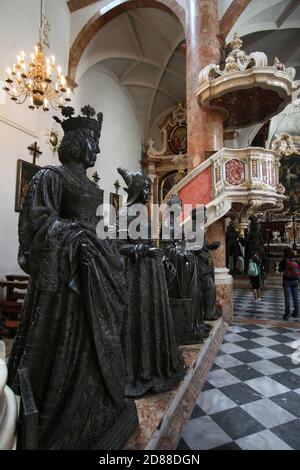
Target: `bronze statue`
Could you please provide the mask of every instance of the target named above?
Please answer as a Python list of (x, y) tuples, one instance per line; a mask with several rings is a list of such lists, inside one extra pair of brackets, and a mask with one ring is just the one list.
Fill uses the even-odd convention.
[[(240, 256), (242, 256), (242, 252), (240, 246), (240, 239), (237, 231), (232, 220), (231, 220), (227, 228), (226, 233), (226, 265), (230, 270), (232, 274), (239, 272), (237, 268), (237, 261)], [(232, 265), (230, 265), (230, 257), (232, 260)]]
[(203, 318), (200, 294), (197, 279), (197, 270), (195, 257), (193, 253), (186, 250), (185, 243), (182, 230), (180, 226), (180, 219), (182, 208), (182, 203), (178, 195), (174, 194), (168, 202), (168, 206), (172, 209), (168, 217), (163, 221), (162, 228), (162, 236), (161, 245), (164, 250), (166, 256), (174, 266), (176, 271), (175, 275), (168, 285), (171, 306), (173, 313), (177, 341), (181, 344), (195, 344), (202, 341), (206, 334)]
[[(197, 277), (200, 294), (204, 320), (211, 321), (218, 319), (222, 315), (222, 311), (216, 304), (216, 291), (215, 278), (214, 263), (210, 251), (220, 248), (220, 241), (215, 241), (210, 244), (207, 244), (204, 236), (204, 242), (202, 248), (194, 251), (194, 254), (196, 259), (197, 273)], [(195, 221), (196, 215), (197, 214), (196, 210), (192, 210), (191, 215), (192, 221)]]
[(9, 385), (19, 394), (18, 369), (27, 369), (39, 415), (38, 432), (38, 449), (120, 449), (128, 439), (137, 425), (137, 416), (134, 402), (124, 400), (125, 386), (125, 370), (120, 339), (120, 334), (126, 302), (123, 263), (116, 249), (105, 240), (101, 240), (96, 236), (97, 211), (101, 189), (85, 175), (87, 168), (94, 166), (99, 150), (99, 141), (103, 116), (100, 112), (95, 120), (95, 111), (89, 105), (81, 109), (83, 116), (73, 117), (73, 108), (64, 108), (62, 113), (67, 119), (60, 121), (64, 131), (64, 136), (58, 151), (61, 166), (46, 167), (37, 173), (33, 179), (19, 219), (19, 239), (20, 245), (18, 259), (20, 266), (32, 278), (24, 305), (20, 325), (9, 361)]
[[(128, 227), (125, 238), (121, 239), (122, 233), (119, 228), (119, 241), (120, 253), (124, 256), (126, 267), (127, 290), (129, 295), (127, 316), (123, 331), (123, 342), (127, 379), (126, 395), (130, 397), (139, 397), (148, 392), (157, 393), (167, 391), (184, 378), (185, 369), (176, 342), (172, 313), (170, 306), (163, 259), (163, 251), (152, 244), (151, 237), (151, 227), (148, 220), (146, 205), (151, 196), (151, 180), (142, 170), (134, 173), (120, 167), (118, 171), (126, 183), (128, 196), (127, 203), (119, 212), (119, 224)], [(140, 236), (135, 237), (131, 230), (137, 220), (137, 216), (134, 212), (135, 204), (139, 204), (139, 210), (144, 209), (144, 218), (138, 222)]]
[(265, 267), (266, 255), (264, 245), (264, 243), (261, 232), (258, 222), (257, 218), (254, 214), (249, 217), (250, 222), (249, 231), (245, 237), (242, 243), (244, 244), (245, 248), (245, 272), (248, 273), (248, 267), (250, 259), (255, 255), (259, 257), (263, 271)]

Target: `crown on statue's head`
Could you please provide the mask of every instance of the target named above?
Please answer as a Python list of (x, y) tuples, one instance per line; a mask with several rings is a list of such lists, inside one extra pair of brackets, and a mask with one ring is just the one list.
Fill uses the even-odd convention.
[(62, 107), (61, 114), (67, 119), (62, 120), (56, 116), (52, 117), (56, 120), (56, 122), (60, 123), (65, 133), (71, 131), (82, 129), (86, 129), (93, 130), (97, 134), (98, 138), (100, 137), (103, 119), (103, 113), (97, 113), (97, 119), (93, 118), (96, 114), (95, 109), (89, 105), (87, 105), (81, 108), (82, 116), (73, 117), (75, 111), (73, 107)]

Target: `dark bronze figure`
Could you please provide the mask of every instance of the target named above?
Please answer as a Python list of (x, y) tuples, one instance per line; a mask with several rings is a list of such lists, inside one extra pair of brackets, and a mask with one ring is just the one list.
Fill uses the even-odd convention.
[[(214, 263), (210, 251), (220, 248), (220, 241), (215, 241), (210, 244), (207, 244), (204, 236), (204, 242), (202, 248), (199, 250), (195, 250), (194, 253), (196, 259), (198, 284), (200, 291), (201, 302), (203, 313), (204, 321), (212, 321), (217, 319), (222, 315), (222, 311), (216, 304), (216, 291), (215, 278)], [(191, 214), (192, 220), (195, 220), (196, 215), (196, 211), (193, 210)]]
[[(185, 369), (176, 342), (172, 313), (170, 307), (163, 260), (163, 251), (152, 244), (150, 233), (151, 229), (147, 215), (146, 204), (151, 196), (151, 180), (142, 170), (134, 173), (119, 167), (118, 171), (126, 183), (128, 196), (127, 203), (119, 212), (119, 224), (128, 227), (125, 238), (119, 240), (120, 252), (124, 257), (126, 265), (127, 288), (129, 297), (127, 318), (124, 324), (123, 337), (123, 343), (127, 377), (126, 395), (130, 397), (139, 397), (148, 392), (157, 393), (167, 391), (184, 378)], [(144, 219), (138, 223), (141, 235), (134, 239), (130, 229), (130, 224), (135, 224), (137, 214), (127, 212), (134, 209), (134, 203), (145, 209)]]
[(201, 342), (206, 334), (205, 327), (203, 319), (200, 294), (197, 282), (197, 270), (195, 257), (193, 253), (186, 251), (185, 242), (180, 224), (180, 220), (182, 208), (182, 203), (178, 195), (174, 194), (168, 202), (168, 206), (173, 209), (163, 222), (162, 231), (162, 235), (170, 236), (170, 239), (161, 239), (161, 245), (164, 250), (166, 256), (175, 268), (176, 274), (168, 285), (171, 306), (173, 313), (177, 340), (179, 344), (195, 344)]
[[(238, 232), (234, 226), (232, 219), (227, 227), (226, 236), (226, 264), (227, 268), (231, 267), (230, 272), (233, 274), (239, 272), (237, 268), (237, 261), (240, 256), (242, 256), (242, 252), (240, 246), (240, 238)], [(232, 260), (232, 266), (230, 266), (230, 257)]]
[(248, 268), (250, 259), (256, 254), (260, 260), (262, 269), (264, 270), (265, 264), (266, 255), (264, 245), (264, 243), (258, 221), (255, 215), (251, 215), (249, 218), (250, 222), (249, 230), (242, 243), (245, 247), (245, 272), (248, 273)]
[(99, 150), (98, 143), (101, 131), (102, 113), (94, 119), (95, 111), (89, 105), (82, 109), (83, 116), (73, 117), (74, 108), (63, 108), (63, 114), (66, 118), (61, 124), (65, 133), (58, 151), (62, 166), (43, 168), (33, 179), (20, 216), (19, 225), (19, 240), (20, 244), (18, 260), (21, 267), (32, 278), (24, 306), (20, 325), (9, 362), (9, 383), (15, 392), (19, 393), (18, 370), (26, 368), (39, 414), (38, 433), (38, 449), (121, 449), (137, 425), (137, 416), (134, 402), (124, 400), (125, 384), (125, 370), (120, 339), (120, 334), (126, 302), (123, 264), (116, 248), (105, 240), (100, 240), (96, 234), (97, 215), (96, 211), (99, 204), (100, 188), (86, 177), (86, 168), (94, 166)]

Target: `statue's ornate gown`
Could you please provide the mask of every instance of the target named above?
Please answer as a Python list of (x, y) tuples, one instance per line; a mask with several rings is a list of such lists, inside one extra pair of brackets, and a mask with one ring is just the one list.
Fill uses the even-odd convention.
[(96, 235), (96, 209), (100, 202), (99, 188), (84, 175), (78, 175), (65, 166), (44, 168), (33, 178), (19, 221), (19, 264), (32, 278), (22, 313), (20, 325), (9, 362), (9, 382), (15, 391), (19, 391), (17, 368), (27, 368), (36, 404), (39, 412), (38, 447), (42, 449), (120, 449), (137, 425), (136, 409), (132, 402), (124, 400), (125, 381), (124, 362), (120, 342), (120, 333), (126, 301), (124, 286), (124, 267), (118, 252), (106, 241), (99, 240)]
[[(150, 240), (133, 240), (128, 236), (126, 240), (119, 241), (120, 252), (124, 255), (126, 266), (126, 276), (128, 295), (128, 303), (127, 316), (124, 325), (122, 338), (126, 367), (127, 382), (126, 393), (127, 397), (138, 397), (148, 392), (158, 393), (169, 390), (183, 379), (185, 372), (185, 367), (177, 347), (173, 319), (169, 299), (163, 260), (159, 258), (151, 258), (147, 255), (148, 249), (152, 246)], [(127, 217), (126, 208), (120, 210), (120, 218)], [(132, 222), (135, 217), (128, 217), (128, 223)], [(141, 228), (141, 233), (145, 232)], [(151, 230), (149, 226), (149, 234)]]

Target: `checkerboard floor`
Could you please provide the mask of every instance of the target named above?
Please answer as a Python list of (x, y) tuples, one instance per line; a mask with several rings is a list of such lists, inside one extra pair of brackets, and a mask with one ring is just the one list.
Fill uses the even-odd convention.
[[(249, 286), (249, 289), (241, 288), (234, 288), (234, 313), (235, 317), (240, 317), (275, 320), (281, 320), (285, 312), (284, 303), (284, 296), (282, 288), (270, 288), (261, 291), (261, 302), (259, 303), (254, 302), (253, 294)], [(296, 319), (292, 318), (293, 321), (300, 321), (300, 318)], [(291, 312), (293, 312), (293, 306), (291, 302)]]
[[(242, 324), (244, 325), (231, 325), (228, 329), (202, 391), (199, 395), (193, 412), (184, 430), (177, 450), (224, 450), (229, 449), (244, 450), (300, 450), (300, 329), (294, 329)], [(297, 351), (295, 341), (298, 345), (299, 352), (296, 358), (292, 355)]]

